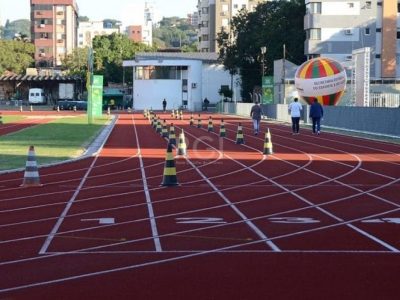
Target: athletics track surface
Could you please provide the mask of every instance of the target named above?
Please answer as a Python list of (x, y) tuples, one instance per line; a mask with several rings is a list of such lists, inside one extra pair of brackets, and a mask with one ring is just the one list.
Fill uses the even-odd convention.
[[(161, 187), (167, 144), (141, 114), (121, 114), (103, 149), (98, 156), (39, 170), (42, 187), (21, 189), (23, 171), (0, 175), (0, 299), (397, 299), (399, 294), (400, 246), (400, 146), (327, 133), (317, 137), (304, 128), (299, 136), (290, 136), (288, 126), (262, 122), (262, 133), (268, 127), (271, 131), (274, 155), (263, 156), (264, 134), (254, 137), (250, 120), (212, 114), (215, 133), (209, 133), (206, 128), (209, 115), (203, 115), (203, 128), (190, 127), (187, 113), (184, 120), (173, 120), (177, 136), (184, 128), (188, 146), (188, 157), (175, 157), (179, 187)], [(245, 145), (235, 145), (238, 122), (243, 124)], [(218, 130), (221, 117), (225, 119), (227, 138), (218, 138)], [(165, 113), (161, 118), (171, 119)]]

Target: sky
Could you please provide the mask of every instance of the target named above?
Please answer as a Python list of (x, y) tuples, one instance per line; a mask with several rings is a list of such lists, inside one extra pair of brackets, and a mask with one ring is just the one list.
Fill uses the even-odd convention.
[[(137, 3), (144, 3), (146, 0), (113, 0), (109, 1), (99, 0), (76, 0), (79, 8), (79, 16), (88, 16), (90, 20), (96, 21), (106, 19), (116, 19), (122, 21), (124, 25), (129, 25), (129, 13), (129, 7)], [(186, 17), (188, 13), (192, 13), (196, 10), (197, 0), (149, 0), (149, 2), (154, 2), (160, 16), (171, 17), (171, 16)], [(0, 0), (0, 18), (2, 26), (8, 18), (11, 21), (19, 19), (30, 19), (30, 0)], [(110, 3), (110, 5), (105, 5), (105, 3)]]

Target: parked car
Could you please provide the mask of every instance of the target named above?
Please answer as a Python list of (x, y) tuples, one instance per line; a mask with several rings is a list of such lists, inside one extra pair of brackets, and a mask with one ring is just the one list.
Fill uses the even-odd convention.
[[(60, 110), (73, 110), (75, 106), (77, 110), (87, 110), (87, 101), (78, 101), (64, 100), (60, 100), (57, 102), (57, 106), (58, 106)], [(56, 106), (55, 109), (57, 108)]]

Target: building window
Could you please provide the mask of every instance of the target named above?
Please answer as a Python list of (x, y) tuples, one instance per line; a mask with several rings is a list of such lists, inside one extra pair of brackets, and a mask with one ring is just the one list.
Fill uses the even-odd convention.
[(208, 7), (203, 7), (202, 10), (202, 14), (208, 14), (209, 12)]
[(351, 2), (346, 3), (348, 4), (348, 8), (354, 8), (354, 4), (355, 3)]
[(223, 4), (221, 8), (222, 12), (228, 12), (229, 10), (229, 6), (227, 4)]
[(376, 28), (376, 32), (381, 32), (381, 28)]
[(370, 28), (368, 27), (366, 27), (364, 32), (366, 36), (367, 35), (370, 35)]
[(209, 41), (209, 36), (207, 35), (202, 35), (202, 41)]
[(321, 40), (321, 29), (319, 28), (312, 28), (308, 30), (307, 31), (307, 39), (312, 40)]
[(366, 1), (365, 8), (367, 9), (371, 9), (372, 5), (371, 1)]
[(135, 79), (144, 80), (180, 80), (182, 77), (182, 68), (178, 66), (140, 66), (136, 67)]
[(397, 40), (400, 40), (400, 33), (399, 28), (396, 34), (398, 35), (396, 36)]
[(381, 57), (381, 55), (380, 54), (376, 54), (375, 57), (375, 58), (380, 59)]
[(202, 21), (201, 23), (201, 27), (209, 27), (209, 22), (207, 21)]
[(321, 2), (309, 2), (306, 7), (307, 14), (308, 13), (313, 14), (321, 14)]

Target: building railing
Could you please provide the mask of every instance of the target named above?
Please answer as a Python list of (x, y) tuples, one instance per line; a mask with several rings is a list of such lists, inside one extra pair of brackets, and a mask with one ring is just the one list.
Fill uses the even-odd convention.
[(400, 94), (392, 93), (370, 93), (370, 99), (369, 106), (372, 107), (400, 107)]

